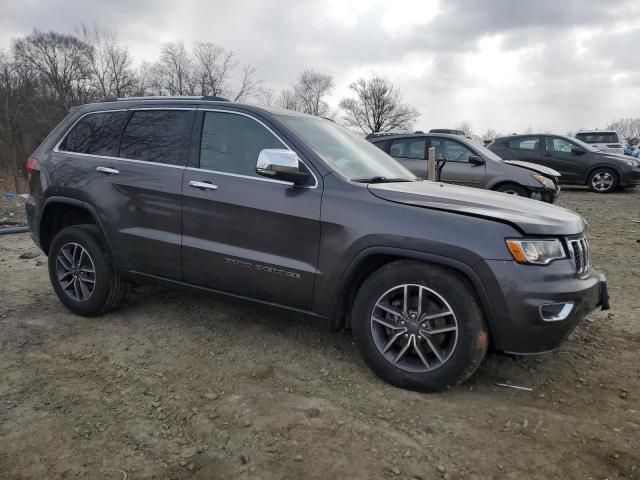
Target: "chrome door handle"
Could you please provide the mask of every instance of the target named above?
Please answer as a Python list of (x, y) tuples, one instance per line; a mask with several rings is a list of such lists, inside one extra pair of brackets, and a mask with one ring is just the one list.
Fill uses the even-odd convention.
[(196, 181), (190, 181), (189, 184), (190, 187), (206, 190), (216, 190), (218, 189), (217, 185), (212, 184), (212, 183)]
[(96, 168), (96, 171), (103, 173), (109, 174), (111, 175), (115, 175), (119, 174), (119, 170), (112, 168), (99, 166), (99, 167)]

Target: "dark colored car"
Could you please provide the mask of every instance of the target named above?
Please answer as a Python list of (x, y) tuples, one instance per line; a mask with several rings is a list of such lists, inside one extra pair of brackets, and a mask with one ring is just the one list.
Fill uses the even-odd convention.
[(51, 284), (62, 303), (78, 315), (96, 315), (116, 308), (123, 298), (128, 282), (154, 281), (252, 301), (330, 320), (335, 328), (351, 328), (358, 348), (373, 371), (393, 385), (420, 390), (438, 390), (465, 380), (479, 366), (491, 342), (496, 349), (525, 355), (556, 349), (584, 316), (597, 306), (607, 307), (606, 279), (590, 267), (584, 220), (571, 211), (516, 196), (505, 203), (504, 194), (420, 180), (385, 153), (332, 121), (291, 112), (196, 98), (127, 99), (88, 105), (75, 109), (60, 123), (28, 160), (31, 193), (26, 206), (33, 239), (47, 255)]
[(478, 143), (456, 134), (432, 133), (415, 133), (409, 134), (372, 134), (366, 138), (387, 153), (420, 178), (426, 178), (428, 151), (431, 147), (435, 148), (437, 162), (444, 162), (439, 179), (444, 182), (496, 191), (535, 199), (553, 203), (560, 192), (558, 181), (559, 173), (552, 169), (531, 163), (516, 161), (505, 161)]
[(573, 185), (586, 185), (593, 191), (599, 193), (609, 193), (615, 191), (619, 186), (632, 187), (640, 183), (640, 162), (634, 159), (620, 155), (603, 152), (577, 139), (561, 135), (539, 134), (530, 134), (496, 138), (488, 148), (504, 159), (520, 160), (538, 164), (558, 170), (561, 175), (559, 183)]

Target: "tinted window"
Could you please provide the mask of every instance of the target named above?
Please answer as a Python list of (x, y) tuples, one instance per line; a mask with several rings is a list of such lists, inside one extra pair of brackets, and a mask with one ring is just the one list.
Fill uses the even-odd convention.
[(61, 150), (72, 152), (117, 157), (118, 146), (123, 125), (128, 115), (128, 112), (109, 112), (103, 113), (88, 114), (79, 121), (76, 124), (68, 134), (60, 146)]
[(422, 160), (426, 159), (425, 152), (426, 141), (425, 138), (407, 138), (401, 139), (393, 140), (390, 150), (391, 156), (401, 158), (419, 159)]
[(509, 148), (515, 149), (528, 150), (537, 150), (539, 143), (539, 137), (524, 137), (522, 138), (513, 139), (509, 141)]
[(190, 111), (169, 110), (134, 111), (123, 133), (119, 157), (123, 158), (177, 165), (185, 165), (188, 156), (194, 112)]
[(616, 133), (612, 132), (598, 133), (586, 133), (577, 133), (575, 137), (586, 143), (592, 144), (597, 143), (619, 143), (619, 139)]
[(557, 137), (546, 137), (546, 150), (551, 151), (563, 153), (571, 153), (571, 150), (575, 145), (571, 142), (565, 139)]
[(452, 140), (435, 138), (431, 140), (431, 146), (436, 149), (436, 159), (445, 159), (449, 162), (459, 162), (463, 163), (468, 162), (469, 157), (476, 154), (463, 144)]
[(260, 150), (265, 149), (281, 149), (287, 147), (261, 124), (251, 118), (238, 114), (215, 112), (206, 112), (203, 125), (200, 156), (200, 168), (257, 177), (256, 164)]

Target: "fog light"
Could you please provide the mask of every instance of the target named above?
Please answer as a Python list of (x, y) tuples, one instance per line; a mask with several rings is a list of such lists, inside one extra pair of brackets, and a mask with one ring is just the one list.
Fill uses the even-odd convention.
[(557, 303), (540, 305), (539, 308), (540, 315), (543, 320), (549, 322), (561, 321), (566, 319), (572, 311), (574, 306), (574, 302), (568, 302), (564, 303)]

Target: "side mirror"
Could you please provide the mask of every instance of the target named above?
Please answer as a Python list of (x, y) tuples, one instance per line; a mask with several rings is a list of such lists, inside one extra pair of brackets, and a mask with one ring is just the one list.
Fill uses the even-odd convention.
[(306, 183), (309, 177), (308, 173), (301, 170), (299, 158), (295, 152), (285, 149), (264, 149), (260, 151), (257, 161), (256, 172), (260, 175), (270, 178), (294, 183), (294, 185), (302, 185)]
[(585, 151), (583, 148), (577, 147), (572, 147), (571, 150), (572, 153), (577, 155), (581, 155), (585, 153)]
[(484, 159), (483, 160), (480, 156), (474, 155), (472, 155), (468, 157), (468, 162), (471, 164), (476, 166), (483, 165), (486, 163)]

